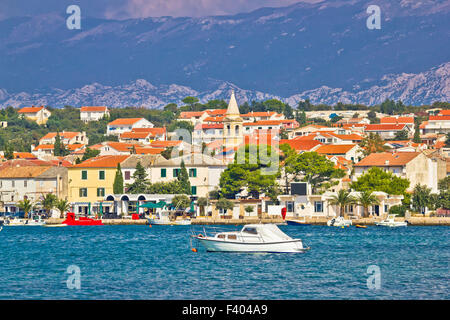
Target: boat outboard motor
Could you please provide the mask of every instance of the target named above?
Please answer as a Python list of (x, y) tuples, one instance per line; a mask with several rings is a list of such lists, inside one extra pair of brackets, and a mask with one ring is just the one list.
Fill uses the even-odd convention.
[(335, 218), (334, 217), (331, 221), (330, 225), (333, 226), (334, 226), (335, 222)]

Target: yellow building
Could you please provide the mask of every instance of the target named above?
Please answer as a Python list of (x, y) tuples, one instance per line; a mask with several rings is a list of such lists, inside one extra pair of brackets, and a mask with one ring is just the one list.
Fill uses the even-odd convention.
[(103, 203), (104, 195), (113, 193), (113, 185), (115, 177), (117, 165), (127, 159), (130, 155), (113, 155), (111, 156), (102, 156), (89, 159), (79, 164), (74, 165), (68, 169), (68, 173), (69, 189), (68, 187), (69, 199), (73, 211), (77, 214), (86, 214), (112, 211), (112, 203)]
[(43, 106), (37, 107), (31, 106), (33, 107), (25, 107), (19, 110), (18, 113), (33, 121), (40, 125), (45, 124), (50, 116), (51, 116), (51, 112), (44, 107)]

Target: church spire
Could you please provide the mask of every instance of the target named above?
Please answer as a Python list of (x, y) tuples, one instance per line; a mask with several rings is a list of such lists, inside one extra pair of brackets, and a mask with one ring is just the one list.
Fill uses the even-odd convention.
[(231, 96), (229, 102), (226, 114), (227, 119), (228, 118), (238, 118), (240, 117), (240, 113), (239, 110), (235, 96), (234, 90), (232, 90)]

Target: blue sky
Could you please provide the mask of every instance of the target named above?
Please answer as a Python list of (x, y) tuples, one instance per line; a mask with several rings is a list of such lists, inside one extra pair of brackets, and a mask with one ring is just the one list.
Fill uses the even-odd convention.
[(277, 7), (289, 5), (298, 2), (320, 2), (326, 0), (0, 0), (0, 19), (18, 16), (26, 16), (51, 12), (60, 12), (65, 13), (65, 9), (72, 4), (76, 4), (80, 6), (83, 15), (106, 18), (116, 19), (139, 18), (165, 16), (190, 16), (195, 17), (211, 15), (225, 15), (251, 11), (263, 7)]

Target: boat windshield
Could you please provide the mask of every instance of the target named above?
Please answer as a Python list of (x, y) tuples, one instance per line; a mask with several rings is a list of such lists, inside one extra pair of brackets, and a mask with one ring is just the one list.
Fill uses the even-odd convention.
[(256, 228), (251, 227), (247, 227), (243, 229), (242, 232), (250, 233), (251, 234), (256, 234), (254, 235), (258, 234)]

